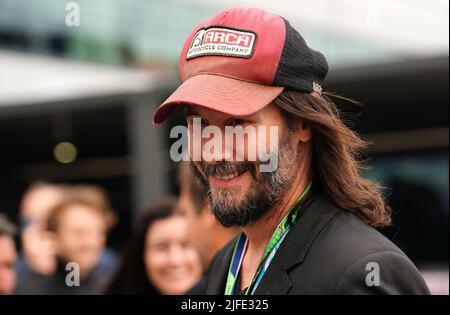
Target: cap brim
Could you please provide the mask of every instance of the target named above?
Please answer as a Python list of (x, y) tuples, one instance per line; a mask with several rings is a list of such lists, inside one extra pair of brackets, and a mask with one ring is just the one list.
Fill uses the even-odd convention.
[(181, 84), (163, 104), (158, 107), (154, 113), (153, 120), (153, 124), (159, 124), (165, 121), (175, 110), (177, 106), (182, 104), (202, 106), (216, 111), (235, 116), (245, 116), (250, 115), (260, 110), (266, 106), (278, 96), (283, 91), (283, 87), (264, 85), (211, 74), (200, 74), (192, 77)]

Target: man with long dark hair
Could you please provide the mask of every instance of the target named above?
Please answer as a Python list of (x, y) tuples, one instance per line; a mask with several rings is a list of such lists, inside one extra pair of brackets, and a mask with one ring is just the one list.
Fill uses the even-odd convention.
[[(154, 123), (162, 123), (180, 104), (185, 106), (189, 138), (189, 152), (193, 169), (207, 195), (212, 213), (226, 227), (240, 227), (241, 233), (214, 257), (208, 275), (206, 293), (214, 294), (428, 294), (428, 289), (418, 270), (403, 252), (374, 228), (389, 225), (391, 221), (391, 209), (385, 204), (379, 185), (361, 176), (358, 156), (365, 143), (341, 121), (336, 105), (322, 91), (321, 85), (328, 71), (328, 64), (321, 53), (310, 48), (300, 34), (282, 17), (253, 8), (234, 8), (222, 12), (198, 25), (189, 36), (181, 52), (179, 68), (182, 84), (155, 112)], [(206, 141), (212, 133), (216, 142), (225, 139), (216, 146)], [(232, 141), (225, 141), (231, 132)]]

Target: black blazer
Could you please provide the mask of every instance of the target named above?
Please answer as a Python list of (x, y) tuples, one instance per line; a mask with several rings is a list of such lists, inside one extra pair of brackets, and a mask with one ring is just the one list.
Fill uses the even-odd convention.
[[(306, 202), (299, 214), (299, 219), (284, 240), (254, 294), (274, 294), (279, 295), (294, 294), (429, 294), (429, 290), (419, 272), (414, 265), (402, 251), (389, 240), (350, 211), (342, 210), (335, 206), (325, 194), (319, 194)], [(206, 280), (206, 294), (224, 294), (224, 290), (229, 266), (236, 239), (234, 239), (218, 252), (211, 263)], [(377, 263), (380, 277), (379, 286), (366, 284), (366, 277), (373, 281), (373, 266), (371, 262)]]

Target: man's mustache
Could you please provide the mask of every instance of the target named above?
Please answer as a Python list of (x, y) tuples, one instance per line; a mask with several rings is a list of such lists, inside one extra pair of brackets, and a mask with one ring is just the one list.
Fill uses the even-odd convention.
[(249, 170), (253, 177), (256, 178), (256, 164), (248, 162), (234, 162), (222, 161), (214, 164), (211, 164), (204, 162), (201, 163), (201, 167), (203, 172), (206, 176), (223, 176), (235, 173), (241, 174)]

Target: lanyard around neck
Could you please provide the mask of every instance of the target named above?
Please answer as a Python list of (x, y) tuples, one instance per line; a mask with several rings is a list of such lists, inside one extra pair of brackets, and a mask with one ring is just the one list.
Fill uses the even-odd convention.
[[(302, 193), (280, 222), (274, 232), (265, 250), (250, 284), (244, 294), (253, 294), (259, 284), (271, 262), (275, 254), (291, 227), (295, 222), (297, 218), (299, 210), (298, 205), (305, 195), (310, 191), (312, 185), (311, 181)], [(228, 274), (225, 290), (225, 295), (234, 295), (238, 287), (237, 280), (241, 266), (248, 243), (247, 237), (241, 231), (234, 249)]]

